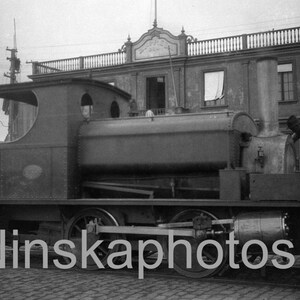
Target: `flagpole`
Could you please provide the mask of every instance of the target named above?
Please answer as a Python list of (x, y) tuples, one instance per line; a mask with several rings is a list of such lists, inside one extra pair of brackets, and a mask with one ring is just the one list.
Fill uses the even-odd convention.
[(171, 73), (173, 85), (174, 92), (175, 98), (175, 102), (177, 108), (178, 106), (177, 94), (176, 92), (175, 81), (173, 68), (171, 56), (170, 46), (168, 46), (169, 53), (169, 57), (170, 63)]
[(155, 16), (153, 26), (156, 27), (157, 27), (157, 0), (155, 0)]

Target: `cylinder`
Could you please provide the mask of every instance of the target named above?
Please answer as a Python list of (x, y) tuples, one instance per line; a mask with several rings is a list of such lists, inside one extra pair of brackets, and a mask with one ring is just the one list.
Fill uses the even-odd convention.
[(279, 130), (278, 119), (278, 105), (277, 101), (278, 85), (277, 62), (276, 58), (265, 58), (257, 61), (257, 79), (258, 97), (257, 102), (258, 112), (258, 116), (261, 122), (261, 130), (258, 136), (272, 136), (277, 135)]
[(276, 241), (282, 239), (286, 239), (288, 235), (288, 226), (286, 225), (286, 221), (287, 215), (286, 215), (279, 211), (270, 211), (266, 212), (252, 212), (240, 214), (236, 217), (234, 224), (234, 229), (235, 237), (239, 242), (240, 245), (244, 245), (247, 241), (255, 239), (259, 240), (265, 243), (266, 246), (269, 247)]

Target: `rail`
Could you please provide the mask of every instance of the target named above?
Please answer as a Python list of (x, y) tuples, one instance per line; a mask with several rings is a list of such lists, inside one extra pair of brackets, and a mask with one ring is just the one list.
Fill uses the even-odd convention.
[[(186, 44), (187, 42), (186, 53), (187, 56), (197, 56), (232, 52), (258, 48), (271, 47), (299, 43), (300, 41), (300, 27), (253, 33), (199, 41), (190, 37), (186, 36)], [(126, 64), (129, 52), (123, 51), (94, 55), (71, 58), (47, 61), (43, 62), (33, 62), (33, 75), (61, 72), (66, 72), (70, 71), (83, 70), (121, 65)], [(132, 61), (129, 57), (128, 62)]]

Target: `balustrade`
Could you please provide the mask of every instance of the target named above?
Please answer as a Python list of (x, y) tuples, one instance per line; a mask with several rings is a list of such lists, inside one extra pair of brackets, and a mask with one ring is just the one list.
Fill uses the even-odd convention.
[(84, 69), (98, 68), (119, 65), (125, 63), (125, 52), (115, 52), (113, 53), (109, 53), (82, 57), (63, 59), (51, 61), (41, 62), (33, 62), (33, 74), (44, 74), (58, 72), (63, 72), (74, 71)]
[(272, 31), (250, 34), (247, 37), (247, 41), (248, 47), (249, 49), (254, 48), (266, 47), (284, 45), (286, 44), (297, 43), (300, 41), (300, 28), (296, 27), (298, 28), (292, 28), (280, 30), (272, 30)]
[(298, 43), (300, 42), (300, 30), (299, 26), (298, 27), (280, 30), (272, 30), (272, 31), (241, 35), (208, 40), (188, 42), (188, 56), (203, 55), (221, 53), (228, 52), (244, 50), (249, 49), (266, 47), (283, 45), (287, 44)]
[[(278, 46), (289, 44), (300, 43), (300, 27), (293, 28), (248, 34), (198, 41), (187, 37), (187, 56), (196, 56), (232, 52), (258, 48)], [(66, 72), (87, 69), (107, 67), (121, 65), (126, 63), (126, 51), (118, 51), (120, 52), (115, 52), (88, 56), (64, 59), (42, 62), (33, 62), (33, 75), (60, 72)], [(130, 62), (127, 56), (127, 62)]]
[(243, 48), (242, 36), (233, 36), (231, 37), (225, 37), (223, 38), (206, 40), (193, 42), (188, 43), (188, 53), (186, 53), (190, 56), (201, 55), (213, 54), (227, 52), (242, 50)]

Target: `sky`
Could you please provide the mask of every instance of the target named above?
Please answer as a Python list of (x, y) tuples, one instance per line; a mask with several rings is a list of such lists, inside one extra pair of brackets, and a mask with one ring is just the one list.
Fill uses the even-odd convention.
[[(21, 60), (21, 72), (17, 78), (19, 82), (29, 81), (27, 75), (31, 75), (31, 66), (30, 61), (43, 61), (113, 52), (119, 50), (130, 35), (132, 42), (137, 41), (140, 36), (152, 28), (155, 15), (155, 0), (0, 0), (0, 84), (10, 83), (8, 78), (2, 75), (9, 70), (9, 62), (6, 58), (11, 54), (5, 48), (13, 48), (14, 22), (15, 18), (18, 56)], [(180, 35), (183, 26), (187, 35), (191, 35), (199, 40), (262, 31), (300, 26), (300, 0), (161, 0), (157, 0), (157, 17), (158, 27), (168, 30), (175, 35)], [(4, 119), (0, 116), (0, 121)]]
[[(41, 61), (111, 52), (116, 52), (126, 41), (129, 34), (132, 41), (138, 40), (141, 35), (153, 27), (155, 0), (0, 0), (0, 84), (9, 83), (9, 79), (4, 77), (3, 73), (9, 70), (9, 61), (5, 58), (11, 54), (5, 48), (13, 46), (14, 18), (16, 22), (16, 29), (18, 56), (21, 60), (21, 72), (18, 81), (28, 81), (27, 75), (31, 74), (31, 64), (25, 63), (32, 61)], [(183, 26), (187, 35), (191, 35), (199, 40), (203, 39), (283, 28), (300, 26), (300, 0), (168, 0), (157, 0), (157, 16), (158, 26), (168, 30), (175, 35), (179, 35)]]

